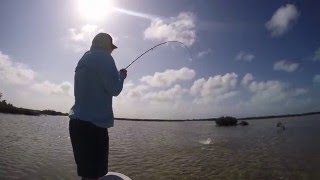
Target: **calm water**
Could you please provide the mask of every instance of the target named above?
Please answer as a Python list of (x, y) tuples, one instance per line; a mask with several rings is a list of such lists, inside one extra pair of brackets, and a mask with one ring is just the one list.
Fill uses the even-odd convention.
[[(250, 125), (246, 127), (216, 127), (213, 122), (142, 122), (116, 121), (115, 127), (110, 129), (110, 155), (109, 162), (111, 171), (121, 172), (136, 180), (179, 179), (177, 180), (190, 179), (289, 179), (320, 179), (320, 115), (313, 116), (249, 121)], [(18, 115), (10, 115), (0, 114), (0, 179), (77, 179), (76, 171), (68, 131), (68, 117), (59, 117), (47, 116), (37, 117)], [(279, 131), (275, 126), (280, 119), (287, 127), (286, 131)]]

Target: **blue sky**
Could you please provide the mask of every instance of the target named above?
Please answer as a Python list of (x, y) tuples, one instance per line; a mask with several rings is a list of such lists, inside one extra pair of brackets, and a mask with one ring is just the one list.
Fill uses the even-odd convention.
[(189, 0), (181, 1), (129, 0), (107, 1), (101, 0), (39, 1), (8, 1), (1, 1), (0, 12), (1, 31), (0, 36), (0, 87), (5, 99), (17, 106), (40, 109), (51, 109), (68, 112), (74, 101), (73, 94), (73, 83), (74, 69), (79, 59), (89, 47), (93, 36), (99, 32), (106, 32), (112, 34), (118, 47), (113, 56), (119, 69), (125, 67), (136, 57), (144, 51), (156, 44), (168, 40), (179, 40), (188, 45), (188, 50), (174, 43), (163, 46), (146, 55), (130, 67), (123, 91), (120, 96), (114, 99), (114, 109), (116, 117), (157, 118), (202, 118), (232, 115), (236, 117), (320, 111), (319, 91), (320, 87), (320, 11), (320, 3), (316, 1), (257, 1), (253, 0), (231, 1), (214, 0), (210, 1), (197, 1)]

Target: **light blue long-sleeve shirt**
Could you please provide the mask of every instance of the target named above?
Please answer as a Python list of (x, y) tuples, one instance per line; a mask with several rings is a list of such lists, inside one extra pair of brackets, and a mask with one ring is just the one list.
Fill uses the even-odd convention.
[(114, 60), (111, 55), (111, 54), (106, 51), (100, 50), (90, 50), (84, 54), (78, 63), (75, 71), (74, 86), (75, 103), (70, 112), (69, 117), (73, 119), (77, 119), (90, 122), (100, 127), (107, 128), (114, 126), (114, 118), (112, 106), (112, 97), (119, 95), (122, 90), (123, 86), (124, 78), (118, 71), (115, 64)]

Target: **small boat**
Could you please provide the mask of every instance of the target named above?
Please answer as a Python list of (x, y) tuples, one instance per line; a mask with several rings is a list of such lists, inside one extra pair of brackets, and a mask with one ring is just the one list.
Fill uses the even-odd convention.
[(242, 126), (246, 126), (250, 124), (246, 121), (242, 121), (238, 124)]

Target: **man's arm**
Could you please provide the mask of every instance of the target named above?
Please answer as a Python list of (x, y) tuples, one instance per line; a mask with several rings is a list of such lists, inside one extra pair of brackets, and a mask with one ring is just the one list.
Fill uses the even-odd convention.
[(124, 79), (126, 78), (124, 74), (123, 73), (119, 73), (117, 69), (114, 61), (112, 57), (113, 56), (109, 56), (110, 59), (105, 59), (101, 60), (101, 64), (100, 62), (98, 68), (98, 73), (99, 77), (102, 81), (104, 89), (113, 96), (118, 96), (122, 90), (123, 86)]

